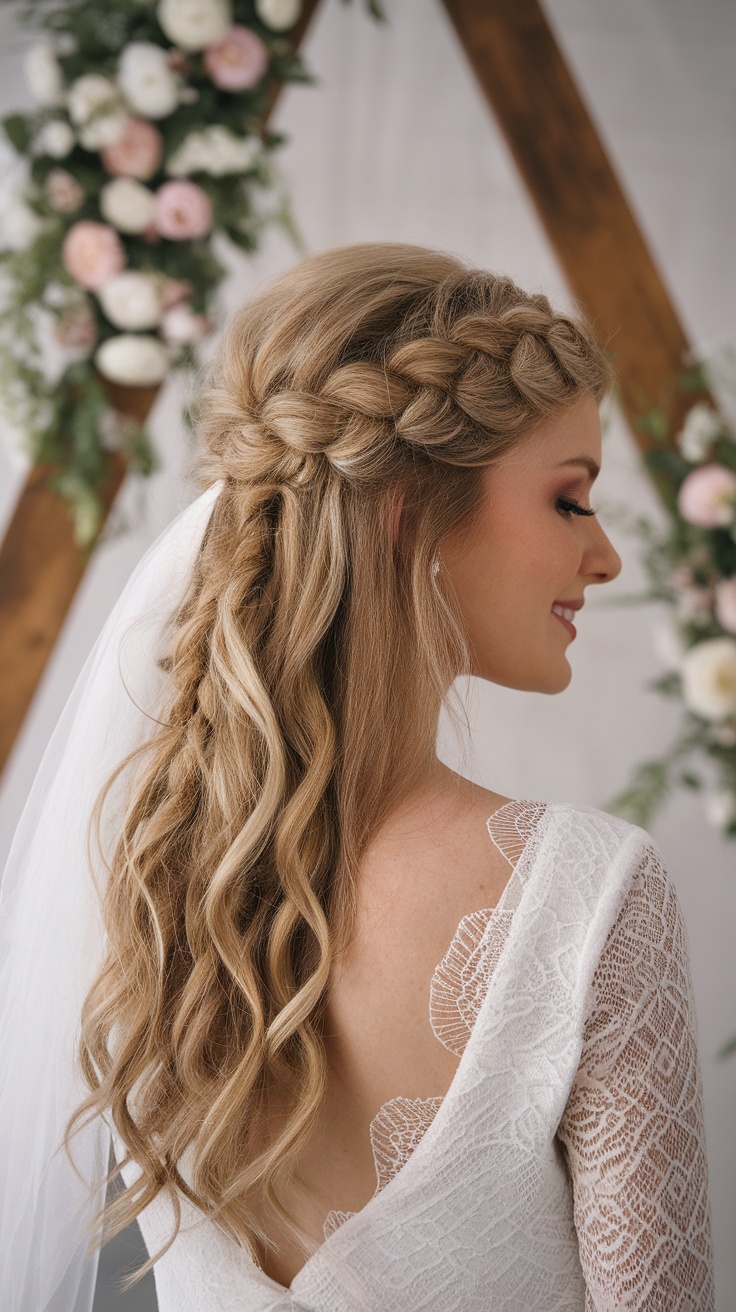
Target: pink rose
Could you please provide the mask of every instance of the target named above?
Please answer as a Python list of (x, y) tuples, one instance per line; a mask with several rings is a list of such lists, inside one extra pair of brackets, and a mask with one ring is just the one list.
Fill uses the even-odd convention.
[(733, 501), (736, 496), (736, 473), (724, 465), (712, 463), (693, 470), (685, 477), (678, 492), (677, 503), (681, 515), (688, 522), (704, 528), (713, 528), (730, 524), (736, 512), (736, 506)]
[(718, 582), (715, 589), (715, 612), (719, 623), (729, 633), (736, 634), (736, 576)]
[(78, 209), (84, 197), (82, 188), (73, 175), (66, 170), (58, 168), (53, 168), (46, 177), (45, 188), (49, 202), (52, 208), (59, 213), (71, 213)]
[(268, 51), (264, 43), (254, 32), (243, 26), (233, 25), (221, 40), (207, 48), (203, 57), (204, 65), (214, 84), (219, 88), (230, 91), (238, 91), (251, 87), (259, 81), (265, 72), (268, 64)]
[(187, 280), (167, 278), (164, 284), (162, 295), (164, 309), (169, 309), (189, 299), (193, 292), (192, 284)]
[(141, 118), (130, 118), (119, 137), (110, 145), (103, 148), (101, 156), (104, 167), (112, 174), (133, 177), (143, 181), (150, 178), (159, 168), (163, 154), (163, 139), (161, 133), (151, 122)]
[(95, 290), (110, 278), (121, 272), (126, 263), (126, 254), (118, 235), (113, 228), (105, 224), (87, 220), (74, 223), (67, 233), (62, 248), (62, 259), (67, 270), (78, 283), (88, 289)]
[(154, 226), (158, 233), (172, 240), (186, 240), (205, 236), (212, 228), (213, 217), (211, 200), (202, 188), (189, 180), (178, 180), (164, 183), (156, 193), (156, 208), (154, 216)]

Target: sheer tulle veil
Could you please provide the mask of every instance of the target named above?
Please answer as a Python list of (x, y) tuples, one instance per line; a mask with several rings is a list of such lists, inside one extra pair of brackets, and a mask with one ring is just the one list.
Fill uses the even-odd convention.
[[(68, 1117), (88, 1091), (76, 1064), (81, 1005), (102, 959), (104, 944), (98, 897), (105, 873), (88, 859), (87, 827), (96, 795), (116, 764), (154, 728), (164, 677), (157, 663), (165, 624), (183, 594), (221, 484), (216, 482), (172, 521), (136, 567), (83, 668), (51, 738), (18, 826), (0, 887), (0, 1300), (3, 1312), (91, 1312), (98, 1263), (97, 1254), (87, 1259), (87, 1226), (103, 1201), (111, 1138), (108, 1123), (99, 1117), (70, 1139), (80, 1181), (60, 1144)], [(115, 826), (115, 791), (104, 813), (103, 848), (109, 824)]]

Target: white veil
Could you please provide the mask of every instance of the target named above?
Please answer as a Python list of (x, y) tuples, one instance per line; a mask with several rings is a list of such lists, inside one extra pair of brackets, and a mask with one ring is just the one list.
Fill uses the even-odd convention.
[[(101, 1116), (70, 1139), (71, 1156), (90, 1188), (80, 1182), (60, 1145), (67, 1117), (89, 1092), (74, 1064), (81, 1006), (104, 952), (97, 893), (87, 859), (87, 827), (95, 796), (116, 764), (151, 733), (164, 677), (157, 663), (162, 627), (182, 596), (221, 484), (216, 482), (173, 521), (138, 564), (85, 664), (51, 738), (18, 825), (0, 889), (0, 1306), (4, 1312), (91, 1312), (99, 1257), (86, 1260), (86, 1226), (105, 1200), (101, 1182), (109, 1169), (110, 1129)], [(102, 889), (102, 872), (94, 869)]]

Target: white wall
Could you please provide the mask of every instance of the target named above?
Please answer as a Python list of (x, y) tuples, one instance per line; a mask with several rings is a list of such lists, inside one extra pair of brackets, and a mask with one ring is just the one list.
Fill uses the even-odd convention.
[[(373, 25), (357, 0), (349, 6), (326, 0), (306, 41), (305, 53), (320, 86), (290, 88), (279, 104), (274, 123), (292, 138), (280, 159), (309, 250), (365, 239), (406, 239), (456, 252), (570, 304), (561, 274), (438, 0), (389, 0), (390, 24)], [(733, 241), (736, 86), (732, 72), (736, 41), (736, 7), (724, 0), (547, 0), (547, 11), (662, 269), (691, 340), (700, 347), (736, 337)], [(478, 683), (473, 687), (474, 776), (506, 795), (579, 801), (601, 806), (623, 785), (635, 763), (664, 749), (677, 728), (673, 705), (643, 688), (660, 670), (652, 645), (653, 608), (604, 609), (603, 595), (634, 591), (646, 585), (636, 546), (616, 525), (615, 507), (660, 516), (628, 431), (616, 415), (604, 439), (603, 468), (593, 501), (624, 562), (620, 578), (587, 603), (570, 659), (574, 677), (565, 693), (551, 698)], [(733, 1125), (736, 1061), (716, 1063), (714, 1053), (736, 1030), (736, 919), (735, 848), (707, 826), (696, 796), (677, 795), (650, 827), (668, 861), (688, 926), (699, 1025), (713, 1212), (718, 1312), (736, 1312), (736, 1262), (732, 1219), (736, 1205), (736, 1136)], [(137, 519), (133, 533), (106, 543), (89, 569), (0, 789), (0, 864), (46, 740), (81, 664), (132, 566), (169, 518), (191, 495), (184, 478), (189, 453), (178, 418), (179, 389), (172, 386), (154, 411), (153, 430), (168, 465), (144, 493), (128, 488), (120, 501)], [(283, 238), (274, 234), (254, 261), (236, 260), (226, 303), (233, 308), (265, 281), (297, 258)], [(8, 109), (22, 102), (15, 54), (4, 46), (0, 99)], [(0, 456), (0, 519), (9, 512), (20, 475)]]

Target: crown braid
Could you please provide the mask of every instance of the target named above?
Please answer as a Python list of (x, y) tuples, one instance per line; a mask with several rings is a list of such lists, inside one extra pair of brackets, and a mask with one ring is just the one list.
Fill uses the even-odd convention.
[[(369, 483), (400, 454), (422, 455), (445, 465), (473, 467), (484, 463), (531, 425), (588, 389), (599, 400), (611, 377), (586, 325), (554, 311), (545, 296), (524, 294), (507, 278), (480, 275), (487, 306), (460, 314), (456, 308), (478, 291), (479, 273), (463, 271), (433, 290), (435, 304), (409, 305), (408, 321), (361, 351), (348, 341), (328, 370), (317, 352), (313, 370), (301, 368), (298, 387), (288, 375), (270, 372), (260, 389), (258, 350), (251, 371), (243, 370), (237, 390), (231, 377), (215, 377), (202, 402), (200, 427), (208, 447), (210, 472), (242, 484), (310, 485), (324, 464), (348, 480)], [(235, 347), (241, 330), (238, 318), (231, 327), (231, 347)]]

